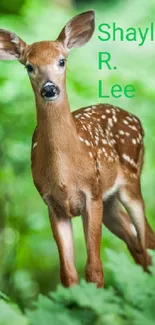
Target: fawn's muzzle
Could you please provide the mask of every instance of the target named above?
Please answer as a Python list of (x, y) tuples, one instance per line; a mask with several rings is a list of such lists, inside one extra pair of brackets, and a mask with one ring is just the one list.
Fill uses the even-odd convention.
[(58, 87), (56, 86), (51, 82), (46, 82), (43, 86), (41, 90), (41, 96), (47, 100), (48, 101), (53, 101), (58, 98), (58, 97), (60, 93), (60, 91)]

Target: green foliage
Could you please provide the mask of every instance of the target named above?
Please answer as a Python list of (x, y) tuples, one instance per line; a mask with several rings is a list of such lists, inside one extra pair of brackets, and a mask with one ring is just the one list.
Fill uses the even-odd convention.
[(57, 325), (62, 324), (70, 324), (85, 325), (89, 324), (93, 325), (131, 325), (154, 325), (155, 319), (155, 252), (153, 255), (154, 264), (151, 269), (152, 274), (144, 273), (141, 267), (131, 264), (125, 254), (118, 255), (112, 251), (108, 251), (109, 261), (106, 266), (106, 272), (110, 272), (113, 279), (113, 288), (110, 287), (106, 289), (97, 289), (94, 284), (86, 284), (83, 280), (79, 286), (75, 286), (68, 289), (62, 288), (60, 285), (55, 293), (51, 293), (48, 298), (40, 296), (38, 301), (36, 310), (28, 313), (31, 325), (44, 325), (48, 323)]
[(3, 294), (0, 293), (0, 325), (28, 325), (29, 322), (28, 321), (25, 316), (24, 317), (18, 307), (10, 302), (7, 301), (9, 300), (5, 298)]
[(107, 252), (109, 261), (106, 264), (106, 272), (111, 273), (113, 288), (110, 286), (105, 289), (97, 289), (95, 284), (87, 284), (83, 279), (79, 285), (67, 289), (59, 285), (56, 291), (51, 293), (46, 297), (40, 294), (37, 302), (31, 311), (26, 311), (26, 316), (22, 316), (18, 309), (2, 298), (0, 298), (0, 310), (2, 310), (2, 320), (5, 320), (0, 325), (10, 325), (10, 319), (12, 323), (11, 324), (30, 325), (45, 325), (49, 324), (62, 325), (114, 325), (154, 325), (155, 319), (155, 253), (152, 254), (153, 258), (153, 264), (150, 269), (151, 273), (152, 274), (144, 273), (141, 267), (132, 264), (124, 253), (118, 255), (112, 251), (108, 250)]
[(0, 11), (4, 13), (18, 14), (24, 2), (24, 0), (13, 0), (9, 2), (9, 3), (4, 0), (1, 0), (0, 5)]
[[(55, 290), (56, 286), (60, 281), (59, 276), (59, 261), (57, 248), (52, 236), (46, 208), (38, 194), (32, 181), (30, 166), (30, 159), (31, 137), (36, 124), (34, 99), (29, 81), (24, 67), (14, 60), (10, 62), (0, 62), (0, 215), (0, 259), (1, 263), (0, 272), (0, 289), (23, 309), (31, 308), (39, 293), (46, 294), (51, 290)], [(98, 79), (104, 80), (106, 89), (110, 87), (115, 83), (119, 83), (123, 86), (127, 83), (133, 83), (136, 88), (136, 96), (133, 100), (122, 99), (111, 99), (107, 101), (135, 113), (142, 121), (145, 131), (145, 161), (142, 179), (142, 186), (146, 207), (147, 216), (152, 226), (155, 227), (155, 220), (154, 216), (155, 206), (154, 194), (155, 190), (155, 157), (153, 149), (155, 145), (154, 130), (155, 121), (154, 106), (155, 101), (154, 82), (155, 67), (154, 62), (154, 42), (141, 49), (131, 43), (109, 42), (101, 44), (97, 38), (97, 30), (89, 45), (71, 52), (67, 65), (67, 87), (72, 110), (86, 105), (98, 103), (97, 83)], [(23, 1), (19, 0), (9, 1), (2, 0), (0, 4), (0, 28), (5, 28), (15, 32), (25, 41), (29, 44), (35, 41), (50, 39), (55, 39), (63, 26), (77, 11), (72, 7), (55, 6), (54, 1), (29, 0)], [(139, 11), (139, 2), (132, 1), (121, 2), (110, 7), (105, 7), (103, 1), (98, 8), (96, 2), (90, 6), (96, 8), (96, 25), (99, 23), (116, 21), (117, 24), (125, 27), (134, 26), (145, 28), (154, 20), (155, 6), (154, 0), (148, 1), (142, 0)], [(118, 272), (112, 272), (112, 265), (105, 273), (105, 286), (113, 285), (115, 288), (114, 293), (108, 289), (108, 297), (104, 298), (107, 305), (109, 299), (114, 299), (111, 303), (114, 308), (115, 298), (124, 299), (135, 298), (131, 291), (135, 292), (139, 277), (146, 281), (145, 275), (136, 267), (125, 257), (121, 257), (121, 262), (116, 263)], [(76, 265), (79, 275), (83, 277), (86, 256), (82, 224), (81, 219), (73, 221), (75, 244), (75, 255)], [(123, 251), (127, 253), (126, 247), (121, 241), (104, 229), (101, 247), (101, 256), (103, 261), (113, 264), (110, 258), (111, 254), (105, 255), (105, 248), (109, 248), (119, 253)], [(98, 51), (110, 51), (113, 61), (118, 67), (117, 71), (98, 70)], [(104, 322), (124, 324), (119, 315), (106, 314), (98, 319), (98, 325)], [(83, 311), (89, 317), (96, 317), (96, 310), (89, 306), (87, 310), (77, 307), (83, 318)], [(96, 288), (89, 286), (87, 290), (95, 293)], [(90, 8), (89, 1), (80, 11)], [(5, 15), (4, 12), (15, 12), (15, 15)], [(83, 284), (77, 289), (82, 293)], [(144, 289), (142, 282), (138, 290)], [(54, 300), (50, 298), (50, 303), (56, 304)], [(62, 307), (70, 313), (70, 308)], [(128, 282), (129, 278), (133, 278), (133, 282)], [(3, 5), (9, 9), (2, 9)], [(146, 275), (148, 283), (150, 278)], [(13, 306), (9, 305), (12, 311)]]

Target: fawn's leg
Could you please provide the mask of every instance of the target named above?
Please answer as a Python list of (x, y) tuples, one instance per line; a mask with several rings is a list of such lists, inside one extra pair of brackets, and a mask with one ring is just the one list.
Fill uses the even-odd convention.
[(119, 191), (118, 198), (119, 196), (120, 201), (123, 205), (127, 211), (136, 229), (141, 249), (145, 251), (146, 246), (145, 239), (145, 211), (143, 199), (140, 190), (139, 186), (133, 186), (129, 185), (127, 186), (123, 186)]
[(68, 218), (62, 217), (56, 214), (54, 209), (51, 206), (49, 209), (49, 214), (51, 225), (53, 231), (53, 235), (57, 244), (58, 249), (59, 253), (60, 263), (60, 271), (61, 283), (66, 287), (68, 287), (74, 285), (78, 283), (78, 277), (74, 264), (74, 254), (72, 230), (71, 220)]
[[(106, 227), (113, 233), (127, 244), (128, 248), (134, 259), (136, 263), (141, 265), (141, 266), (145, 268), (145, 260), (144, 255), (141, 251), (141, 247), (140, 247), (138, 238), (137, 237), (137, 233), (135, 228), (129, 216), (122, 208), (118, 201), (117, 197), (113, 196), (106, 201), (104, 205), (104, 219), (103, 221)], [(146, 241), (146, 248), (148, 248), (155, 249), (155, 236), (146, 219), (145, 217), (145, 227), (146, 231), (145, 235)], [(151, 264), (151, 260), (150, 256), (146, 253), (147, 261), (147, 265)]]
[(119, 191), (118, 196), (121, 203), (123, 204), (127, 211), (136, 229), (137, 235), (137, 237), (139, 241), (139, 246), (144, 257), (144, 269), (148, 269), (147, 268), (148, 261), (146, 248), (145, 231), (146, 231), (145, 226), (145, 210), (143, 198), (141, 192), (140, 186), (140, 182), (138, 180), (137, 182), (132, 184), (130, 183), (120, 188)]
[(155, 249), (155, 235), (148, 222), (147, 223), (147, 219), (145, 217), (146, 225), (145, 223), (146, 235), (146, 248), (151, 249)]
[(102, 264), (100, 258), (100, 246), (101, 242), (102, 226), (102, 220), (103, 204), (102, 199), (96, 200), (94, 200), (90, 198), (86, 198), (86, 210), (83, 216), (83, 221), (85, 238), (86, 242), (87, 252), (87, 261), (85, 271), (86, 276), (86, 280), (89, 282), (94, 282), (96, 283), (98, 287), (103, 287), (103, 273)]

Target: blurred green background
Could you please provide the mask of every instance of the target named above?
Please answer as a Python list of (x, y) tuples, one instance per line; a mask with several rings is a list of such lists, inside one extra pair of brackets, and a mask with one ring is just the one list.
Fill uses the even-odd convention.
[[(115, 21), (120, 26), (124, 28), (133, 27), (145, 28), (150, 26), (150, 22), (154, 21), (155, 9), (155, 0), (145, 1), (93, 1), (89, 2), (65, 0), (58, 1), (24, 0), (14, 0), (10, 1), (0, 0), (0, 28), (7, 29), (15, 32), (29, 44), (34, 41), (55, 39), (66, 22), (79, 12), (92, 8), (96, 9), (96, 31), (91, 41), (83, 48), (75, 50), (69, 55), (67, 71), (67, 87), (72, 110), (99, 102), (98, 93), (98, 79), (104, 80), (106, 92), (114, 83), (120, 83), (123, 87), (127, 84), (133, 84), (136, 89), (136, 96), (132, 99), (123, 98), (117, 99), (109, 98), (108, 102), (117, 105), (134, 113), (141, 119), (145, 132), (145, 162), (142, 177), (142, 187), (146, 206), (147, 216), (153, 229), (155, 229), (155, 219), (154, 215), (155, 205), (155, 156), (154, 152), (155, 144), (155, 61), (154, 57), (155, 49), (154, 42), (148, 42), (142, 47), (138, 47), (138, 43), (113, 41), (101, 43), (97, 38), (98, 34), (97, 28), (98, 24), (103, 22), (111, 24)], [(30, 159), (31, 137), (36, 124), (34, 98), (26, 71), (22, 65), (15, 61), (5, 62), (0, 61), (0, 68), (0, 290), (9, 296), (19, 304), (21, 308), (30, 307), (40, 292), (45, 294), (51, 290), (54, 290), (59, 282), (59, 262), (57, 248), (52, 236), (46, 207), (34, 187), (31, 174)], [(86, 256), (81, 219), (73, 219), (75, 245), (76, 267), (81, 276), (84, 277), (84, 267)], [(102, 249), (102, 256), (103, 264), (107, 259), (105, 248), (110, 248), (118, 252), (127, 252), (125, 244), (103, 228)], [(111, 71), (105, 69), (98, 71), (98, 51), (107, 51), (111, 53), (113, 62), (119, 69)], [(110, 283), (109, 273), (105, 271), (105, 286)]]

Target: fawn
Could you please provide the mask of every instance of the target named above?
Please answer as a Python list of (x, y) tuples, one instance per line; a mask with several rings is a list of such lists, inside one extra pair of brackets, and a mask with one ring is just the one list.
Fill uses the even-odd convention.
[(125, 242), (136, 262), (142, 265), (145, 270), (150, 262), (146, 248), (155, 248), (155, 240), (153, 232), (147, 222), (145, 216), (144, 203), (141, 192), (140, 177), (143, 161), (144, 148), (143, 143), (143, 130), (139, 118), (115, 106), (107, 104), (99, 104), (79, 109), (71, 114), (66, 91), (66, 60), (70, 50), (83, 45), (90, 40), (95, 28), (93, 9), (76, 16), (65, 25), (56, 41), (43, 41), (28, 45), (15, 34), (5, 30), (0, 29), (0, 59), (7, 60), (18, 59), (27, 69), (35, 96), (37, 119), (37, 126), (33, 134), (32, 147), (32, 171), (34, 183), (42, 198), (47, 203), (52, 230), (58, 247), (60, 262), (60, 269), (61, 281), (64, 286), (70, 286), (78, 283), (78, 276), (74, 264), (74, 253), (71, 218), (78, 215), (82, 216), (87, 251), (87, 260), (85, 272), (87, 281), (96, 283), (98, 287), (103, 287), (103, 271), (100, 256), (100, 249), (102, 222), (117, 236)]

